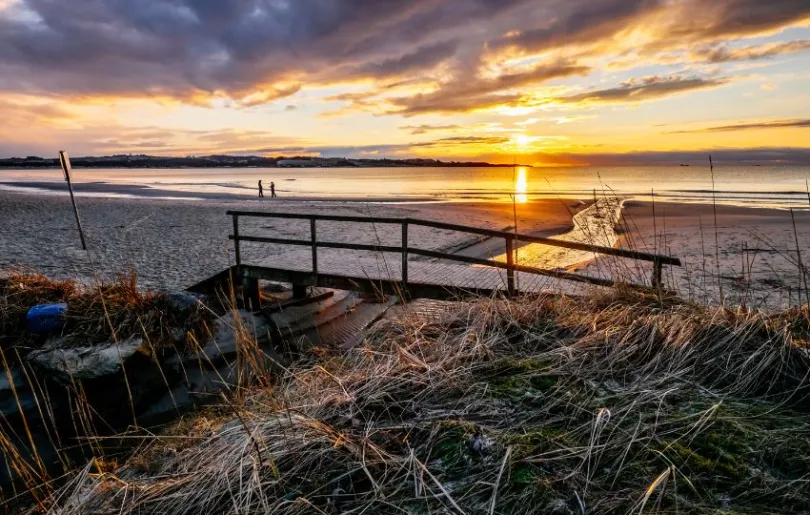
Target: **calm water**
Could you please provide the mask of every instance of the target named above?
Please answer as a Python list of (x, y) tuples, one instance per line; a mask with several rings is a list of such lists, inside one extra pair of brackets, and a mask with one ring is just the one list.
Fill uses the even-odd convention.
[[(262, 179), (269, 195), (269, 182), (274, 180), (279, 197), (321, 197), (361, 199), (403, 198), (408, 200), (509, 199), (515, 194), (518, 202), (543, 197), (564, 197), (583, 198), (607, 193), (639, 199), (649, 199), (654, 189), (657, 201), (674, 200), (682, 202), (711, 202), (713, 188), (719, 203), (752, 206), (808, 208), (806, 181), (810, 180), (810, 167), (719, 167), (714, 171), (714, 189), (708, 167), (598, 167), (576, 168), (400, 168), (262, 169), (201, 169), (73, 170), (74, 183), (85, 183), (85, 194), (111, 196), (208, 197), (255, 196), (257, 180)], [(0, 188), (13, 189), (24, 187), (27, 191), (49, 192), (63, 184), (61, 170), (0, 170)]]

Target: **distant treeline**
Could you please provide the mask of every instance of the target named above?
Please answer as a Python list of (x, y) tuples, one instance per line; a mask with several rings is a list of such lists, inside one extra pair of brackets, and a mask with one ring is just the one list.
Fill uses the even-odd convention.
[[(216, 155), (208, 156), (168, 157), (141, 155), (115, 155), (96, 157), (71, 157), (72, 166), (78, 168), (216, 168), (239, 167), (273, 168), (281, 166), (288, 167), (510, 167), (514, 165), (501, 165), (482, 162), (467, 162), (443, 161), (431, 159), (359, 159), (304, 157), (273, 157)], [(0, 168), (59, 168), (58, 158), (49, 159), (33, 156), (16, 157), (0, 159)]]

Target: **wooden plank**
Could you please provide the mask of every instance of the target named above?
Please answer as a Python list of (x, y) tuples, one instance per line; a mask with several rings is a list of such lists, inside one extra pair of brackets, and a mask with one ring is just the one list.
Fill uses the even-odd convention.
[(316, 219), (312, 218), (310, 221), (311, 237), (312, 266), (313, 273), (317, 274), (318, 272), (317, 238), (316, 227)]
[[(343, 243), (339, 242), (316, 242), (315, 246), (319, 248), (327, 248), (379, 252), (384, 252), (401, 253), (401, 247), (374, 245)], [(296, 246), (301, 246), (312, 247), (314, 243), (310, 240), (304, 240), (281, 238), (262, 237), (254, 236), (239, 236), (229, 235), (229, 240), (277, 244)]]
[(250, 217), (309, 220), (313, 219), (325, 221), (355, 222), (362, 223), (395, 224), (401, 224), (404, 218), (376, 217), (357, 216), (345, 215), (324, 215), (270, 212), (234, 211), (229, 210), (226, 214)]
[(454, 224), (414, 219), (407, 219), (409, 224), (476, 234), (498, 238), (502, 238), (508, 235), (513, 235), (519, 242), (536, 243), (552, 246), (634, 259), (648, 261), (660, 260), (662, 264), (681, 266), (680, 260), (676, 258), (623, 249), (572, 242), (550, 238), (532, 236), (501, 231), (489, 230)]

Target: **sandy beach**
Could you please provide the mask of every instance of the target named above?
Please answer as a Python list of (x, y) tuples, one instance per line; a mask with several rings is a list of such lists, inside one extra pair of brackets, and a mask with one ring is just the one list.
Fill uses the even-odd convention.
[[(233, 245), (227, 238), (232, 230), (232, 222), (225, 212), (230, 209), (394, 217), (416, 217), (500, 230), (514, 226), (513, 205), (500, 202), (477, 202), (381, 204), (351, 201), (216, 201), (96, 198), (82, 197), (77, 200), (90, 248), (90, 255), (82, 250), (68, 197), (7, 193), (0, 193), (0, 269), (29, 267), (51, 276), (91, 279), (126, 272), (134, 267), (143, 286), (158, 288), (186, 287), (222, 270), (234, 262)], [(520, 231), (540, 235), (561, 234), (571, 229), (571, 214), (582, 207), (569, 200), (543, 200), (518, 206), (517, 218)], [(399, 226), (343, 224), (333, 223), (319, 227), (319, 236), (334, 241), (399, 244)], [(281, 237), (308, 237), (308, 222), (244, 219), (242, 233)], [(469, 235), (436, 229), (414, 228), (410, 237), (427, 249), (453, 249), (468, 244)], [(263, 245), (243, 250), (243, 259), (267, 259), (279, 253), (292, 251), (289, 247)]]
[[(378, 203), (341, 200), (316, 201), (310, 200), (184, 200), (104, 198), (79, 197), (78, 202), (91, 251), (82, 252), (69, 199), (65, 196), (0, 192), (0, 270), (30, 268), (54, 277), (72, 277), (87, 281), (135, 270), (144, 287), (173, 289), (187, 287), (234, 264), (233, 245), (227, 238), (233, 227), (227, 209), (422, 218), (478, 227), (513, 230), (516, 221), (519, 233), (567, 238), (575, 233), (573, 218), (593, 205), (593, 199), (546, 199), (517, 204), (495, 201)], [(810, 259), (810, 212), (795, 211), (796, 231), (795, 236), (790, 211), (722, 206), (717, 207), (717, 247), (715, 243), (714, 213), (711, 205), (660, 203), (626, 202), (615, 227), (619, 246), (680, 257), (685, 266), (665, 268), (667, 285), (685, 297), (702, 302), (718, 301), (721, 293), (727, 302), (761, 306), (778, 306), (797, 301), (800, 287), (796, 249), (796, 235), (803, 256)], [(501, 241), (471, 239), (469, 234), (414, 226), (409, 238), (420, 246), (479, 257), (496, 257), (504, 252)], [(319, 237), (329, 241), (399, 245), (399, 226), (334, 223), (319, 224)], [(580, 273), (649, 284), (650, 267), (630, 260), (601, 257), (583, 268)], [(244, 219), (242, 234), (297, 238), (309, 237), (307, 221)], [(524, 247), (517, 255), (520, 263), (536, 266), (571, 269), (573, 263), (593, 258)], [(246, 245), (243, 249), (243, 261), (271, 262), (275, 256), (303, 250), (275, 245)], [(580, 233), (579, 240), (605, 245), (614, 241), (602, 229), (591, 232), (591, 242)]]
[[(749, 307), (778, 308), (799, 303), (799, 290), (806, 290), (805, 280), (810, 278), (800, 276), (797, 246), (805, 266), (810, 255), (810, 211), (793, 211), (793, 220), (789, 210), (720, 206), (715, 209), (709, 204), (626, 202), (617, 229), (621, 234), (619, 246), (678, 257), (683, 263), (683, 267), (664, 267), (664, 281), (683, 297), (702, 303), (716, 303), (721, 300), (732, 305), (744, 304)], [(623, 276), (635, 281), (650, 280), (651, 266), (626, 260), (604, 258), (592, 263), (585, 272), (602, 276)], [(802, 291), (802, 300), (807, 301), (806, 293)]]

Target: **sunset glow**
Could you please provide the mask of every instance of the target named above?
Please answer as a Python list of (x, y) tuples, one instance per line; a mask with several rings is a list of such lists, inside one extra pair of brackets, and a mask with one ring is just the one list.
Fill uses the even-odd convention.
[(549, 0), (371, 2), (362, 0), (334, 0), (326, 10), (316, 1), (207, 2), (199, 0), (123, 2), (0, 0), (0, 156), (53, 155), (58, 148), (69, 148), (73, 155), (131, 153), (162, 155), (231, 154), (463, 159), (509, 163), (519, 154), (521, 163), (550, 165), (676, 163), (708, 150), (729, 161), (803, 162), (810, 159), (810, 3), (800, 1), (722, 0), (708, 3), (701, 0), (595, 0), (584, 2)]
[(519, 167), (516, 169), (515, 192), (515, 198), (516, 202), (521, 203), (525, 203), (528, 201), (528, 197), (527, 192), (528, 192), (527, 169), (524, 167)]

